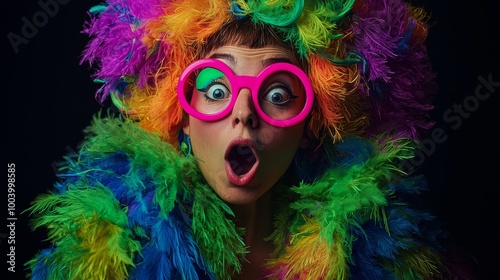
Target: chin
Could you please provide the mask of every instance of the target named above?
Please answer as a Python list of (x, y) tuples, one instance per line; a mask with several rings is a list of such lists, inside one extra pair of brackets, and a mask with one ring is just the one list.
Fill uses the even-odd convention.
[(218, 191), (217, 193), (220, 198), (227, 203), (230, 204), (243, 206), (244, 205), (249, 205), (254, 203), (259, 199), (262, 194), (256, 192), (251, 190), (248, 186), (247, 189), (242, 189), (240, 188), (236, 189), (232, 188), (229, 192), (227, 189), (223, 191)]

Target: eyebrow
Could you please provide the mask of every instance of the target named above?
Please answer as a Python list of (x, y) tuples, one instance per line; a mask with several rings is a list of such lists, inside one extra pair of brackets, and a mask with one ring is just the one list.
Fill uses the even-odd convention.
[[(269, 58), (262, 61), (261, 63), (263, 67), (265, 67), (275, 63), (283, 62), (293, 64), (292, 60), (286, 57), (272, 57), (274, 58)], [(229, 61), (231, 64), (236, 65), (237, 63), (235, 57), (229, 54), (221, 53), (214, 53), (208, 58), (217, 59), (221, 59)]]
[(235, 60), (234, 56), (233, 56), (229, 54), (219, 53), (215, 53), (210, 56), (209, 57), (209, 58), (216, 59), (221, 59), (229, 61), (230, 63), (234, 65), (236, 64), (236, 60)]

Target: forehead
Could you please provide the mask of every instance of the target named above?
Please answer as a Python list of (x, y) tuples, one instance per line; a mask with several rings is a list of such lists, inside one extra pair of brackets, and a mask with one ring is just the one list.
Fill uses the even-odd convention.
[(222, 60), (227, 64), (234, 67), (240, 67), (244, 66), (245, 68), (256, 67), (264, 67), (274, 62), (283, 61), (298, 65), (298, 62), (295, 57), (291, 52), (279, 47), (273, 46), (268, 46), (260, 48), (250, 48), (243, 46), (224, 46), (215, 49), (206, 55), (209, 58), (213, 58)]

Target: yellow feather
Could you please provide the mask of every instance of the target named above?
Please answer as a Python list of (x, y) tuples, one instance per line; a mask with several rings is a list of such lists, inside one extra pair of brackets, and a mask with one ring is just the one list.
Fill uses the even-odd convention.
[(300, 234), (296, 234), (291, 237), (290, 244), (283, 255), (275, 259), (268, 262), (266, 266), (288, 267), (287, 272), (284, 279), (288, 280), (305, 279), (332, 279), (343, 280), (347, 279), (348, 273), (348, 269), (342, 245), (343, 241), (339, 235), (338, 241), (331, 247), (320, 234), (319, 224), (308, 222), (299, 229)]
[(82, 217), (81, 226), (77, 231), (77, 237), (81, 240), (80, 249), (88, 251), (78, 267), (73, 268), (74, 273), (71, 273), (80, 279), (126, 279), (128, 275), (127, 267), (134, 265), (133, 260), (133, 256), (124, 251), (120, 246), (120, 238), (123, 230), (121, 227), (103, 219), (99, 219), (95, 212), (91, 219), (86, 219)]

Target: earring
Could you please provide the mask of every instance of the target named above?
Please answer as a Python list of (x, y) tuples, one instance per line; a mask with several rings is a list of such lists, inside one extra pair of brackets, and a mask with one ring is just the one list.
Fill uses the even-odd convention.
[(183, 138), (180, 146), (180, 150), (182, 154), (186, 157), (190, 155), (191, 153), (191, 143), (189, 135), (185, 134), (184, 133)]

